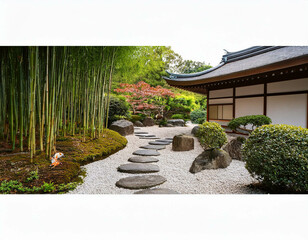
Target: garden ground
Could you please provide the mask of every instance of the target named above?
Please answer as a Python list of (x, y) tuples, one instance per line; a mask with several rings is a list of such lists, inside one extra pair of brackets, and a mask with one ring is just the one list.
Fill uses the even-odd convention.
[[(257, 182), (250, 175), (245, 167), (245, 163), (234, 159), (227, 168), (214, 170), (204, 170), (195, 174), (190, 173), (189, 169), (193, 161), (203, 150), (199, 143), (198, 139), (194, 137), (195, 145), (194, 150), (183, 152), (176, 152), (171, 150), (172, 146), (167, 144), (166, 149), (158, 150), (161, 155), (156, 157), (159, 161), (155, 164), (159, 166), (160, 170), (157, 174), (164, 177), (168, 180), (158, 187), (170, 189), (182, 194), (252, 194), (263, 193), (262, 191), (249, 187), (249, 185)], [(126, 136), (128, 143), (126, 147), (120, 151), (112, 155), (105, 159), (88, 164), (84, 166), (88, 175), (84, 179), (84, 183), (80, 185), (74, 190), (69, 193), (76, 194), (132, 194), (137, 190), (130, 190), (116, 187), (115, 183), (120, 179), (131, 176), (135, 176), (137, 174), (122, 173), (117, 171), (118, 167), (123, 164), (129, 163), (127, 160), (131, 157), (133, 152), (140, 149), (140, 147), (148, 144), (149, 139), (140, 139), (134, 135)], [(141, 128), (141, 131), (145, 131), (149, 133), (161, 138), (172, 137), (175, 135), (183, 133), (189, 135), (195, 124), (188, 124), (187, 127), (181, 127), (161, 128), (157, 126)]]
[[(5, 153), (6, 146), (5, 143), (0, 142), (0, 148), (4, 153), (0, 154), (0, 193), (53, 193), (65, 191), (77, 183), (81, 181), (81, 176), (85, 173), (81, 171), (80, 166), (93, 161), (97, 159), (101, 159), (110, 155), (125, 147), (127, 140), (118, 133), (106, 129), (101, 137), (91, 141), (91, 137), (86, 137), (86, 141), (82, 141), (82, 136), (75, 136), (59, 137), (57, 141), (57, 151), (64, 153), (65, 158), (61, 160), (62, 164), (54, 168), (50, 168), (50, 160), (46, 158), (45, 152), (38, 153), (34, 158), (33, 163), (30, 162), (30, 153), (19, 153), (17, 148), (13, 153)], [(15, 180), (14, 184), (10, 181)]]

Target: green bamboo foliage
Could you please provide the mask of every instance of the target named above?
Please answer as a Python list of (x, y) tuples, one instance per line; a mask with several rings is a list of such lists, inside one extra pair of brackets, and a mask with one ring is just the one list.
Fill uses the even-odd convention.
[(125, 52), (125, 47), (0, 47), (0, 140), (9, 143), (14, 151), (15, 147), (21, 151), (30, 151), (31, 160), (38, 150), (45, 151), (49, 158), (55, 150), (56, 137), (79, 134), (85, 139), (88, 136), (96, 138), (101, 136), (107, 123), (111, 83), (116, 62)]

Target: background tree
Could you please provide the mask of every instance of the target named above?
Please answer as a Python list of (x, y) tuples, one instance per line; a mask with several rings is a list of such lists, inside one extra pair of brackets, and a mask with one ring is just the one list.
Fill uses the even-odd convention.
[(155, 110), (159, 114), (163, 115), (163, 112), (166, 104), (166, 99), (169, 97), (173, 97), (176, 95), (168, 89), (163, 88), (160, 86), (152, 87), (148, 84), (142, 81), (141, 81), (136, 84), (130, 84), (124, 83), (120, 84), (120, 88), (114, 90), (118, 93), (123, 93), (128, 102), (132, 105), (133, 114), (142, 113), (149, 115), (151, 111)]
[(208, 69), (212, 67), (208, 64), (208, 65), (203, 62), (194, 61), (190, 60), (185, 60), (180, 64), (179, 69), (181, 73), (184, 73), (186, 74), (200, 72)]

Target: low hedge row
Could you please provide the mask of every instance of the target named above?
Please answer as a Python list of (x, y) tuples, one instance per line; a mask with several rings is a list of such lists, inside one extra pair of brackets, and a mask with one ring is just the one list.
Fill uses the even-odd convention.
[(248, 115), (250, 116), (245, 116), (237, 118), (234, 119), (229, 122), (228, 126), (231, 130), (235, 130), (241, 126), (245, 127), (250, 124), (251, 124), (253, 129), (260, 126), (270, 124), (272, 123), (272, 121), (269, 117), (262, 115)]

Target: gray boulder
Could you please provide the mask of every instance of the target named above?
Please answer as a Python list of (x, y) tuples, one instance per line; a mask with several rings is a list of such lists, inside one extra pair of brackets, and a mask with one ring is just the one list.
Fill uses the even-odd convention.
[(143, 123), (139, 121), (137, 121), (133, 124), (137, 127), (144, 127)]
[(150, 117), (146, 117), (143, 121), (143, 124), (145, 127), (150, 126), (154, 126), (155, 124), (155, 123), (154, 119)]
[(171, 119), (167, 121), (168, 124), (172, 124), (174, 126), (184, 126), (185, 125), (185, 121), (182, 119)]
[(200, 126), (196, 126), (192, 129), (191, 134), (196, 135), (200, 128)]
[(206, 150), (198, 156), (195, 159), (189, 171), (192, 173), (196, 173), (201, 171), (205, 169), (212, 169), (225, 168), (229, 166), (232, 160), (231, 158), (227, 152), (221, 149), (210, 149)]
[(168, 123), (167, 122), (166, 127), (174, 127), (174, 125), (169, 123)]
[(113, 122), (109, 129), (110, 129), (117, 132), (123, 136), (129, 135), (134, 133), (134, 127), (132, 122), (125, 120), (119, 120), (114, 122)]
[(185, 135), (175, 135), (172, 142), (172, 150), (175, 151), (188, 151), (194, 149), (194, 141), (193, 137)]
[(223, 147), (223, 151), (224, 149), (229, 154), (232, 159), (241, 160), (242, 160), (242, 155), (241, 151), (243, 143), (239, 140), (236, 138), (232, 138), (229, 143), (228, 143)]

